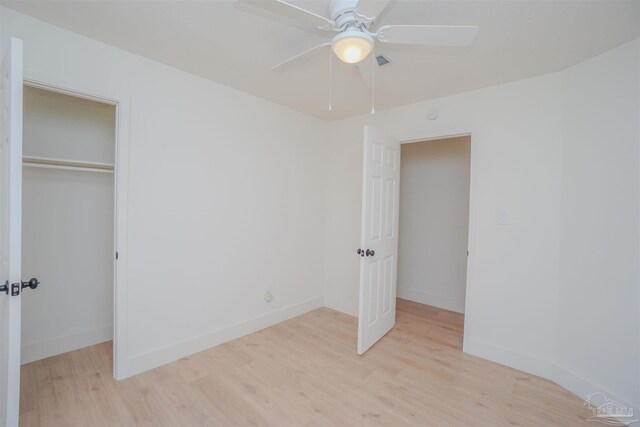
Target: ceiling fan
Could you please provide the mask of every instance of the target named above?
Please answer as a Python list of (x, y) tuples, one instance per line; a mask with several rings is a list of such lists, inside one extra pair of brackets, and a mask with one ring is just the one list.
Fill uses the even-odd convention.
[(243, 0), (274, 12), (282, 14), (310, 26), (337, 33), (331, 40), (306, 50), (283, 62), (274, 66), (271, 70), (280, 70), (319, 50), (330, 46), (335, 55), (345, 63), (356, 64), (365, 59), (372, 51), (376, 42), (383, 43), (462, 47), (470, 45), (478, 33), (478, 26), (424, 25), (378, 25), (377, 19), (391, 0), (330, 0), (328, 11), (330, 19), (282, 0)]

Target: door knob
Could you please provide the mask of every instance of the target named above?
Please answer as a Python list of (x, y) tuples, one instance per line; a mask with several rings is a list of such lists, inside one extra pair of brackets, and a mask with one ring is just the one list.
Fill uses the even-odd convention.
[(366, 252), (366, 256), (374, 256), (376, 251), (372, 250), (367, 249)]
[(38, 286), (40, 283), (37, 278), (32, 278), (27, 282), (25, 282), (23, 281), (21, 286), (22, 288), (23, 289), (27, 287), (33, 290), (35, 290)]

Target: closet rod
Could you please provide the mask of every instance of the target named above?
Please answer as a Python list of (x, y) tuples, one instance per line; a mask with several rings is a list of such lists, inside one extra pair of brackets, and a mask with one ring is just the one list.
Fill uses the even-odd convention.
[(113, 173), (115, 167), (111, 164), (95, 162), (86, 162), (71, 160), (51, 158), (27, 156), (23, 156), (23, 165), (29, 167), (46, 168), (50, 169), (82, 171), (108, 173)]

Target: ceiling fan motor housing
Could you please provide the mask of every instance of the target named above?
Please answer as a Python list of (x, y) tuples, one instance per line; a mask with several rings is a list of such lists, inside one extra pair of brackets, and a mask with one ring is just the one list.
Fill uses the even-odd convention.
[(357, 19), (353, 16), (353, 12), (358, 1), (359, 0), (331, 0), (329, 4), (329, 10), (331, 19), (336, 23), (336, 29), (343, 29), (347, 27), (350, 23), (355, 23)]

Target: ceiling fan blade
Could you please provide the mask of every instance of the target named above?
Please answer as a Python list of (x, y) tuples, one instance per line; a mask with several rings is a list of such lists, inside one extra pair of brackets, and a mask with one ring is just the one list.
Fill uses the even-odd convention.
[(384, 9), (391, 0), (359, 0), (356, 5), (355, 10), (357, 14), (366, 18), (372, 21), (376, 19)]
[(451, 26), (429, 25), (385, 25), (378, 29), (378, 39), (383, 42), (401, 44), (433, 45), (438, 46), (445, 46), (464, 47), (470, 45), (475, 39), (479, 30), (478, 26)]
[(334, 21), (325, 17), (281, 0), (240, 0), (242, 3), (254, 5), (279, 14), (306, 24), (310, 26), (325, 29), (333, 29), (334, 25)]
[(326, 42), (300, 53), (297, 55), (271, 68), (271, 71), (284, 71), (289, 68), (298, 64), (305, 58), (312, 53), (325, 47), (331, 46), (331, 42)]

